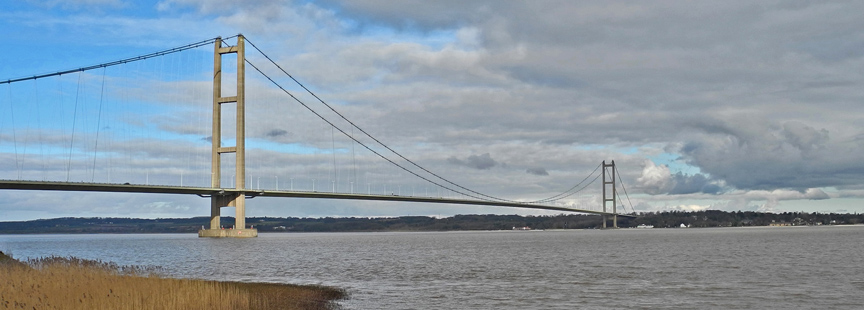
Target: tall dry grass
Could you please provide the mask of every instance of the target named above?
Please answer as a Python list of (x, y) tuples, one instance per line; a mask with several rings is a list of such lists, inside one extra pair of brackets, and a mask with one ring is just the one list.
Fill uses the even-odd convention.
[(224, 309), (328, 309), (333, 301), (345, 297), (341, 290), (325, 287), (207, 281), (201, 280), (163, 278), (153, 273), (153, 269), (122, 266), (104, 262), (72, 258), (52, 257), (33, 260), (22, 263), (0, 253), (0, 309), (205, 309), (209, 310)]

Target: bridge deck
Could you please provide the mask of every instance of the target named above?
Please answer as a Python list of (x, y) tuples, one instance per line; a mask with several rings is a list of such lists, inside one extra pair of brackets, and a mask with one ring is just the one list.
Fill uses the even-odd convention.
[[(578, 209), (546, 205), (522, 203), (443, 198), (394, 195), (376, 195), (320, 192), (298, 191), (252, 190), (248, 189), (242, 190), (227, 188), (213, 188), (170, 186), (130, 184), (92, 183), (37, 181), (0, 180), (0, 189), (15, 190), (41, 190), (64, 191), (106, 192), (141, 193), (178, 194), (187, 194), (203, 196), (222, 195), (230, 193), (243, 193), (248, 197), (282, 197), (359, 200), (392, 201), (453, 204), (496, 206), (559, 211), (605, 215), (613, 215), (612, 213), (599, 211)], [(617, 214), (621, 217), (635, 217), (631, 215)]]

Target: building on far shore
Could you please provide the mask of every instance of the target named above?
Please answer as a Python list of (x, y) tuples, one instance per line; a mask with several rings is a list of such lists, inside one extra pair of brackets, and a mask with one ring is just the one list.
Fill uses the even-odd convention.
[(768, 225), (773, 227), (788, 226), (792, 226), (792, 224), (787, 222), (775, 222), (773, 219), (772, 222)]

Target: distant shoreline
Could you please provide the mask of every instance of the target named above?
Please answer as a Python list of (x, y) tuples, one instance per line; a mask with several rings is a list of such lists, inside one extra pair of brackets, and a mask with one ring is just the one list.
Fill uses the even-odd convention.
[[(647, 229), (643, 228), (627, 227), (619, 227), (621, 228), (593, 229), (549, 229), (515, 230), (441, 230), (437, 231), (403, 230), (369, 231), (351, 231), (303, 232), (276, 232), (272, 231), (259, 233), (265, 235), (294, 234), (347, 233), (423, 233), (446, 232), (513, 232), (517, 233), (524, 232), (552, 232), (575, 231), (598, 230), (615, 230), (642, 231)], [(730, 228), (745, 229), (801, 229), (817, 227), (847, 228), (860, 227), (864, 227), (864, 224), (843, 224), (839, 225), (811, 225), (789, 226), (744, 226), (722, 227), (690, 227), (686, 228), (676, 227), (664, 227), (648, 228), (648, 229), (661, 230), (696, 229), (726, 229)], [(0, 236), (33, 235), (166, 235), (192, 235), (197, 236), (197, 232), (127, 232), (116, 233), (112, 232), (108, 233), (104, 232), (94, 233), (79, 232), (71, 233), (6, 233), (0, 232)]]
[[(444, 218), (424, 216), (411, 216), (380, 218), (349, 217), (335, 218), (307, 218), (249, 217), (245, 221), (261, 233), (280, 232), (356, 232), (441, 231), (491, 231), (521, 229), (531, 230), (578, 229), (599, 229), (602, 223), (599, 215), (564, 214), (552, 216), (485, 215), (460, 215)], [(731, 212), (709, 210), (693, 212), (662, 212), (641, 214), (638, 218), (618, 218), (619, 227), (624, 228), (645, 225), (657, 228), (678, 228), (682, 225), (691, 228), (722, 227), (763, 227), (771, 225), (806, 226), (836, 226), (864, 224), (864, 214), (848, 214), (791, 212), (783, 213)], [(120, 218), (62, 218), (0, 222), (0, 234), (8, 235), (21, 234), (144, 234), (167, 233), (195, 233), (209, 224), (209, 216), (188, 218), (146, 219)], [(223, 227), (232, 227), (235, 220), (231, 217), (222, 217)]]

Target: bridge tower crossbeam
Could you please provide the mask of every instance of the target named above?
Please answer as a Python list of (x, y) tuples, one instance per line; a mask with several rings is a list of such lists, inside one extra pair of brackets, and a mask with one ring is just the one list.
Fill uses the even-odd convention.
[[(244, 39), (243, 35), (237, 35), (237, 45), (224, 47), (222, 38), (215, 39), (214, 60), (213, 91), (213, 110), (212, 135), (211, 188), (221, 188), (221, 155), (227, 153), (234, 153), (236, 158), (234, 177), (235, 191), (211, 195), (211, 216), (209, 229), (202, 229), (199, 233), (199, 237), (257, 237), (257, 230), (245, 228), (245, 135), (245, 58)], [(222, 92), (222, 58), (223, 54), (236, 54), (237, 61), (236, 78), (236, 96), (223, 97)], [(222, 128), (222, 105), (235, 102), (236, 108), (236, 119), (235, 146), (221, 146)], [(220, 221), (222, 207), (235, 207), (235, 226), (230, 229), (222, 229)]]

